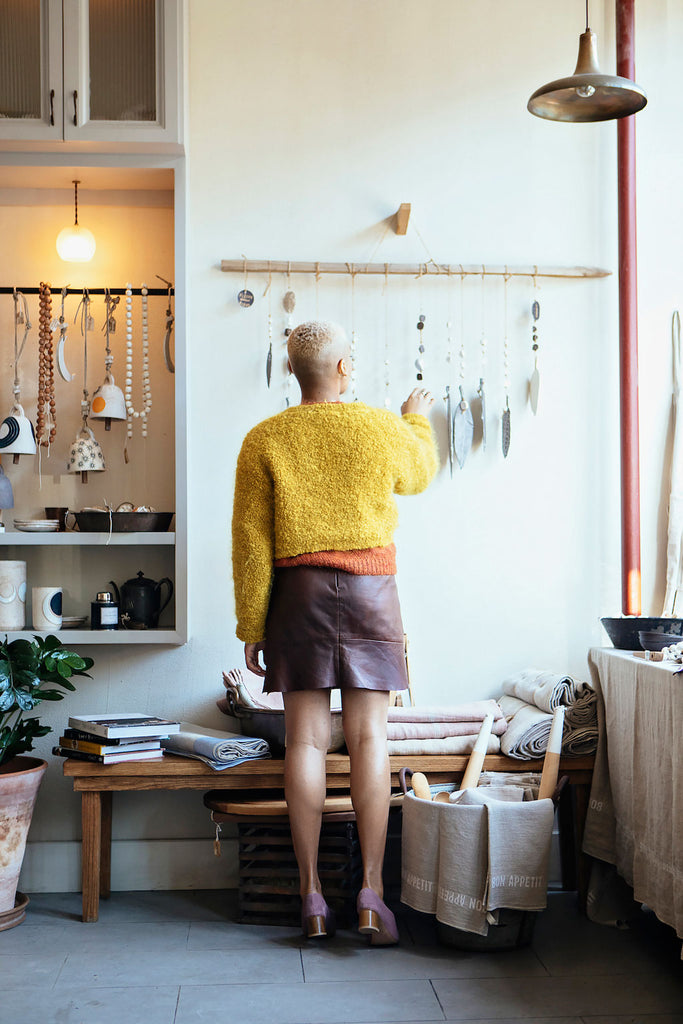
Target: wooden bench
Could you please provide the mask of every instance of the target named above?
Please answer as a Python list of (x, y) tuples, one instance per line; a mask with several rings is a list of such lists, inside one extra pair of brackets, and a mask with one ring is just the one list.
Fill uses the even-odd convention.
[[(202, 791), (213, 789), (236, 790), (283, 789), (284, 760), (255, 760), (222, 772), (216, 772), (200, 761), (166, 754), (162, 760), (121, 763), (107, 766), (68, 758), (63, 765), (64, 775), (73, 779), (73, 790), (81, 794), (82, 820), (82, 874), (83, 922), (98, 920), (99, 899), (110, 895), (112, 800), (113, 792), (192, 789)], [(581, 849), (594, 757), (562, 758), (559, 775), (568, 774), (571, 785), (566, 787), (559, 807), (560, 845), (563, 888), (578, 889), (580, 899), (585, 896), (587, 880)], [(424, 772), (432, 783), (460, 781), (470, 756), (430, 755), (391, 758), (392, 788), (398, 789), (398, 773), (403, 766)], [(327, 760), (327, 790), (349, 789), (349, 759), (347, 755), (329, 754)], [(483, 770), (521, 772), (542, 770), (542, 761), (517, 761), (501, 755), (487, 755)]]

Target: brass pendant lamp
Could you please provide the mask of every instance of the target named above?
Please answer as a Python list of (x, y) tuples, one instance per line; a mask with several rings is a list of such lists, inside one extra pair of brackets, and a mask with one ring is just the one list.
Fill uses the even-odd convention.
[(597, 36), (589, 29), (588, 4), (586, 0), (586, 30), (580, 37), (578, 60), (572, 76), (553, 81), (537, 89), (528, 101), (527, 108), (533, 115), (550, 120), (580, 123), (595, 122), (626, 117), (642, 109), (647, 104), (647, 97), (643, 89), (630, 79), (601, 73), (597, 56)]

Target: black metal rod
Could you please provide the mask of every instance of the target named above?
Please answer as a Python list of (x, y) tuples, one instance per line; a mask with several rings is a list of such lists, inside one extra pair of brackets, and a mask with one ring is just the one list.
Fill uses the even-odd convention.
[[(89, 295), (105, 295), (108, 290), (111, 295), (126, 295), (126, 288), (95, 288), (87, 287)], [(40, 294), (40, 288), (34, 286), (30, 287), (16, 287), (17, 291), (21, 292), (26, 295), (35, 295)], [(168, 289), (164, 288), (147, 288), (147, 294), (151, 296), (168, 296)], [(13, 295), (15, 287), (9, 286), (0, 286), (0, 294)], [(82, 295), (84, 288), (66, 288), (67, 295)], [(50, 286), (52, 295), (61, 295), (62, 288)], [(139, 287), (131, 288), (132, 295), (141, 295), (142, 291)], [(171, 289), (171, 294), (174, 294), (174, 289)]]

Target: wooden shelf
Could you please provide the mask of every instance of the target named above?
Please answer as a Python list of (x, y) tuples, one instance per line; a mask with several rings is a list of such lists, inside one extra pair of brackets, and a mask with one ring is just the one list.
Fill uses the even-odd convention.
[(134, 546), (151, 546), (174, 545), (176, 537), (175, 532), (150, 532), (112, 533), (111, 536), (105, 532), (82, 533), (75, 531), (44, 533), (13, 531), (0, 532), (0, 546), (113, 546), (117, 545)]
[(32, 630), (12, 631), (0, 631), (4, 636), (5, 632), (9, 640), (22, 639), (32, 640), (34, 636), (44, 637), (54, 634), (68, 648), (76, 648), (86, 645), (182, 645), (186, 640), (174, 629), (122, 630), (63, 629), (47, 631)]

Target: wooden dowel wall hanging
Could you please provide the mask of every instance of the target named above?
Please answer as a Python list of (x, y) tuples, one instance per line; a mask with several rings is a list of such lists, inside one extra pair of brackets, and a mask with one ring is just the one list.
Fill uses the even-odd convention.
[(405, 263), (368, 263), (254, 260), (221, 260), (221, 271), (226, 272), (257, 273), (363, 275), (399, 275), (439, 277), (467, 276), (584, 279), (603, 278), (611, 275), (611, 271), (602, 268), (578, 266), (570, 267), (537, 266), (533, 265), (516, 267), (487, 265), (438, 264), (433, 262)]

